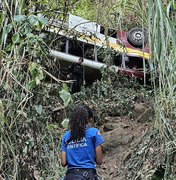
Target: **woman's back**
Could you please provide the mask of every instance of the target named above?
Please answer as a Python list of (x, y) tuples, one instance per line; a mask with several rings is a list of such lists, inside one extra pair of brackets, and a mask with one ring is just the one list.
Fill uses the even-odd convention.
[(94, 128), (89, 126), (90, 118), (92, 118), (92, 111), (89, 112), (89, 109), (85, 106), (80, 105), (82, 106), (76, 106), (74, 110), (71, 115), (69, 123), (70, 127), (70, 130), (68, 131), (63, 135), (61, 147), (61, 163), (63, 167), (67, 166), (67, 171), (66, 175), (65, 180), (75, 180), (82, 179), (83, 176), (84, 178), (85, 179), (94, 179), (97, 177), (96, 168), (96, 162), (98, 165), (102, 164), (102, 150), (101, 145), (104, 141), (97, 128)]
[(70, 131), (66, 132), (64, 136), (63, 137), (62, 145), (61, 149), (62, 151), (66, 151), (66, 156), (68, 163), (68, 169), (75, 168), (96, 168), (95, 157), (96, 156), (95, 152), (95, 148), (104, 142), (97, 128), (94, 128), (90, 127), (92, 128), (87, 128), (85, 134), (85, 138), (84, 136), (81, 140), (75, 141), (71, 141), (67, 144), (68, 139), (69, 141), (70, 135)]

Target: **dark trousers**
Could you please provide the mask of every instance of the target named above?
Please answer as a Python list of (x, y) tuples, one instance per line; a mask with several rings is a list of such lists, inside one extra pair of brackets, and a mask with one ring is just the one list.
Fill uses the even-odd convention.
[(82, 79), (82, 78), (76, 76), (73, 78), (73, 82), (71, 92), (73, 94), (77, 92), (80, 92), (81, 91)]
[(67, 171), (66, 176), (64, 180), (97, 180), (97, 174), (95, 169), (70, 169), (72, 170), (68, 170), (68, 173)]

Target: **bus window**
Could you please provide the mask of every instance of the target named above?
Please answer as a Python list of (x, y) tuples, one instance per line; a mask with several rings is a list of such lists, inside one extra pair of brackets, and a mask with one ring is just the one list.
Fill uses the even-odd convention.
[(113, 59), (113, 63), (116, 67), (117, 66), (121, 67), (122, 65), (122, 56), (123, 55), (119, 54)]
[[(129, 57), (129, 61), (127, 65), (128, 68), (133, 69), (143, 69), (143, 58), (137, 57)], [(149, 68), (149, 64), (147, 60), (145, 60), (145, 66), (148, 70)]]
[(52, 49), (57, 50), (63, 52), (67, 51), (66, 50), (66, 42), (67, 38), (64, 36), (57, 35), (53, 33), (48, 33), (47, 39), (51, 39), (52, 40), (48, 43), (52, 43), (51, 46)]
[(91, 59), (91, 60), (95, 60), (94, 47), (95, 46), (87, 43), (84, 43), (84, 58)]
[[(117, 38), (117, 31), (113, 29), (108, 29), (108, 33), (107, 36), (115, 38)], [(102, 26), (100, 26), (100, 33), (105, 35), (105, 28)]]
[(108, 29), (108, 36), (115, 38), (117, 38), (117, 31), (113, 29)]
[(104, 62), (105, 52), (105, 48), (101, 47), (97, 47), (97, 58), (98, 62)]
[(65, 52), (66, 50), (66, 42), (67, 38), (65, 37), (61, 37), (57, 40), (55, 41), (59, 41), (60, 46), (60, 50), (61, 52)]
[(75, 40), (71, 40), (70, 38), (69, 42), (69, 46), (68, 51), (69, 54), (81, 57), (83, 56), (83, 42)]
[(102, 26), (100, 26), (100, 32), (101, 34), (105, 34), (105, 28)]
[(112, 65), (112, 63), (113, 65), (115, 61), (116, 63), (117, 64), (121, 64), (116, 62), (119, 60), (119, 53), (118, 53), (113, 49), (111, 48), (97, 47), (97, 60), (100, 62), (108, 63)]

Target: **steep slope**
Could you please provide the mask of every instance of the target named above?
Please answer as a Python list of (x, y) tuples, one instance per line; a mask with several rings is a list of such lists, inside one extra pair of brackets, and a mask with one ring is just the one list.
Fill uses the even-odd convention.
[[(149, 111), (142, 105), (138, 105), (137, 111), (134, 111), (133, 115), (138, 114), (139, 111), (143, 111), (143, 115), (140, 120), (139, 117), (135, 119), (124, 118), (120, 117), (106, 117), (105, 120), (106, 123), (101, 127), (101, 129), (105, 142), (103, 146), (104, 156), (104, 161), (102, 166), (98, 167), (98, 174), (104, 179), (117, 180), (121, 180), (136, 179), (138, 171), (136, 168), (136, 175), (131, 172), (130, 174), (130, 165), (132, 169), (136, 162), (134, 158), (135, 156), (136, 150), (139, 146), (143, 146), (145, 151), (145, 147), (143, 144), (153, 131), (153, 127), (154, 123), (150, 121), (150, 118), (153, 114), (151, 110)], [(146, 176), (144, 175), (142, 179), (147, 179), (154, 174), (154, 167), (150, 166), (151, 170)], [(138, 162), (137, 166), (144, 166), (145, 162), (147, 164), (147, 156), (146, 159), (143, 159), (143, 162)], [(149, 151), (155, 151), (150, 148)], [(138, 175), (141, 178), (142, 173)], [(149, 161), (148, 165), (150, 165)], [(147, 117), (147, 119), (144, 118)]]

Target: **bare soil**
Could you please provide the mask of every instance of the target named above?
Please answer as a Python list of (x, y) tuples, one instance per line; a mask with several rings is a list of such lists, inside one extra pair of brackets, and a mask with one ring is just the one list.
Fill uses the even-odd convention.
[[(136, 117), (136, 119), (132, 119), (119, 117), (106, 117), (105, 121), (107, 122), (101, 127), (101, 131), (104, 138), (105, 142), (103, 145), (104, 160), (102, 165), (99, 167), (97, 167), (98, 174), (105, 180), (123, 180), (130, 179), (125, 176), (127, 173), (125, 166), (132, 153), (139, 144), (143, 142), (143, 137), (153, 128), (153, 124), (152, 122), (144, 120), (144, 116), (142, 116), (141, 115), (141, 119), (140, 119)], [(137, 112), (141, 111), (142, 106), (137, 106)], [(143, 111), (144, 112), (149, 112), (145, 107)], [(144, 114), (146, 115), (145, 116), (149, 120), (149, 115)], [(142, 115), (142, 111), (141, 114)]]

